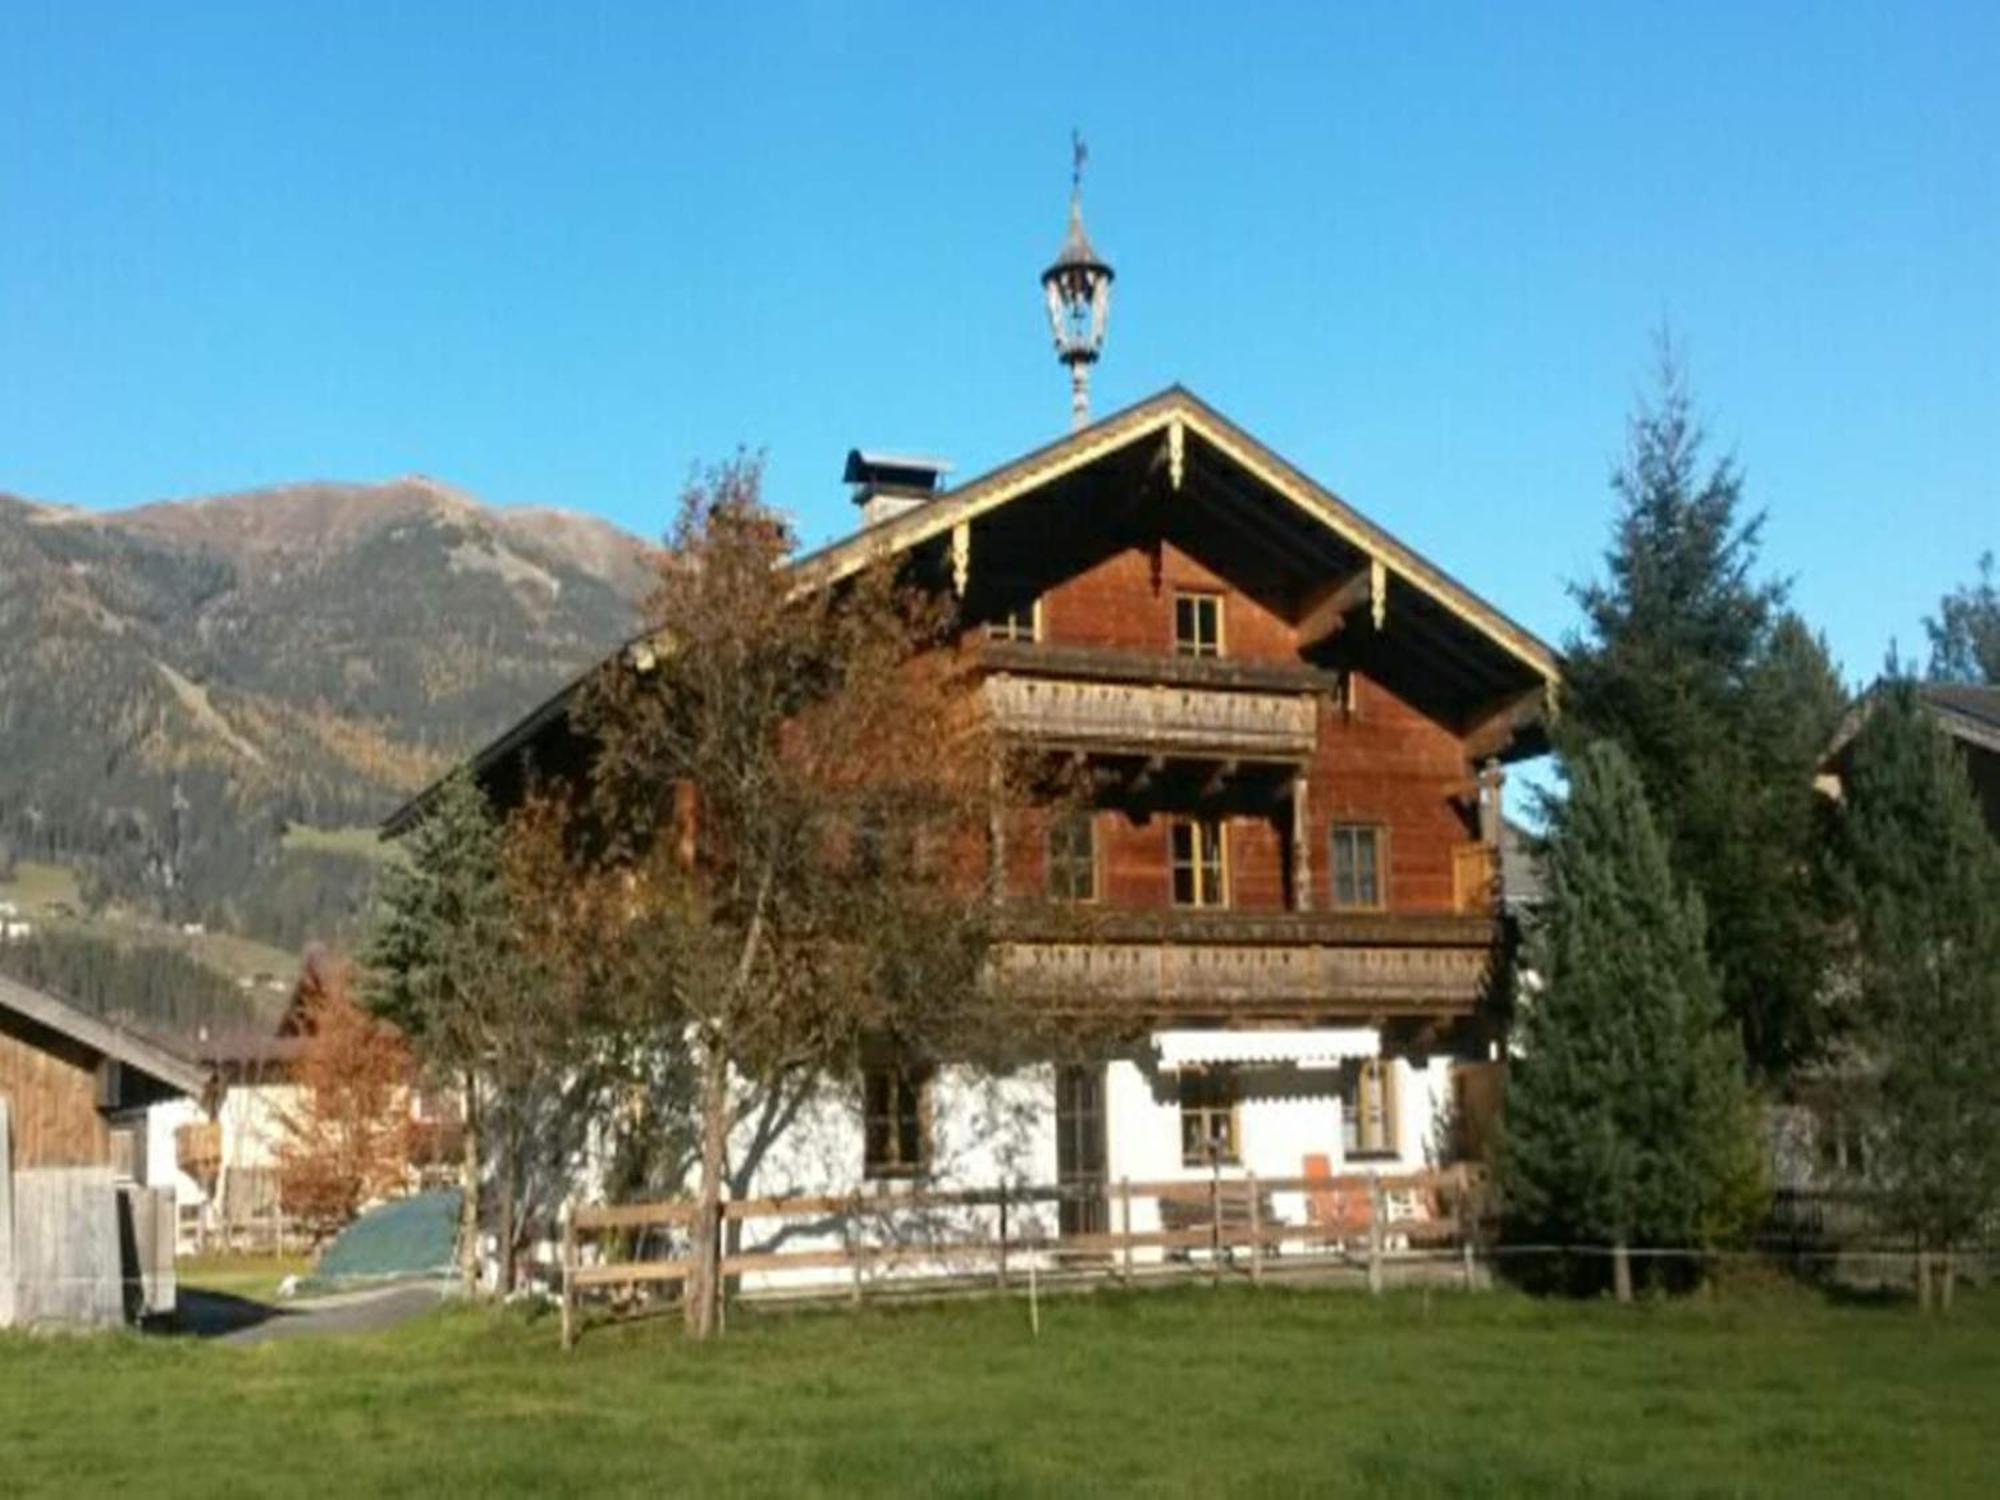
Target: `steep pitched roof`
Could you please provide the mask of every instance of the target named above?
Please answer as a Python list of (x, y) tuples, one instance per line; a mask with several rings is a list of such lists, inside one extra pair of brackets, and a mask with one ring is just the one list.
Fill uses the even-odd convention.
[(1402, 581), (1428, 595), (1552, 685), (1560, 676), (1560, 657), (1554, 649), (1178, 384), (970, 481), (938, 499), (809, 554), (793, 565), (803, 588), (820, 587), (863, 569), (873, 560), (903, 552), (953, 530), (1115, 452), (1158, 435), (1186, 462), (1188, 439), (1194, 438), (1325, 530), (1383, 567), (1391, 581)]
[(187, 1094), (199, 1096), (207, 1086), (208, 1074), (199, 1064), (125, 1028), (88, 1013), (43, 992), (0, 975), (0, 1010), (10, 1011)]
[[(1362, 559), (1380, 598), (1397, 595), (1447, 619), (1529, 683), (1536, 704), (1517, 709), (1524, 718), (1545, 718), (1552, 714), (1562, 659), (1553, 648), (1180, 385), (1175, 385), (989, 471), (940, 496), (806, 555), (789, 565), (801, 593), (829, 587), (879, 561), (959, 534), (976, 521), (1098, 463), (1146, 444), (1155, 445), (1178, 488), (1183, 476), (1206, 475), (1220, 494), (1244, 478), (1262, 499), (1296, 518), (1295, 537), (1322, 539), (1349, 557)], [(560, 733), (570, 704), (592, 672), (582, 673), (471, 757), (470, 768), (482, 778), (547, 734)], [(435, 783), (390, 815), (382, 830), (393, 838), (413, 826), (438, 789)]]

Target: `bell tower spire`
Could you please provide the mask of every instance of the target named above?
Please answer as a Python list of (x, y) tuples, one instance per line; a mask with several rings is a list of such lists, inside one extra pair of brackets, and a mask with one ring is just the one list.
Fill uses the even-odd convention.
[(1113, 268), (1098, 257), (1084, 229), (1081, 205), (1081, 182), (1089, 152), (1080, 134), (1072, 131), (1072, 186), (1067, 234), (1055, 262), (1041, 275), (1057, 358), (1071, 373), (1071, 430), (1079, 430), (1089, 423), (1089, 373), (1100, 354), (1107, 333)]

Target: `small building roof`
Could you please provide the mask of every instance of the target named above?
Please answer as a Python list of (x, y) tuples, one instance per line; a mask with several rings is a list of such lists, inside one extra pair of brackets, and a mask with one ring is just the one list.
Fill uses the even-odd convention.
[(0, 1011), (11, 1011), (185, 1094), (200, 1096), (208, 1086), (208, 1073), (201, 1065), (158, 1043), (124, 1027), (91, 1014), (57, 998), (0, 975)]
[[(2000, 686), (1944, 682), (1923, 682), (1916, 685), (1917, 696), (1946, 732), (1962, 742), (2000, 754)], [(1883, 686), (1879, 682), (1854, 703), (1842, 720), (1822, 763), (1828, 767), (1838, 760), (1865, 723)]]

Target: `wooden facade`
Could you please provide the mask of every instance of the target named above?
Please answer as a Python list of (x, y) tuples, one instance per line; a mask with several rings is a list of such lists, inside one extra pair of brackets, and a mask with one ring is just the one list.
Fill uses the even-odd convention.
[[(1088, 780), (1089, 824), (1026, 808), (992, 830), (1008, 933), (998, 964), (1060, 1005), (1099, 986), (1155, 1002), (1162, 1025), (1408, 1024), (1429, 1040), (1478, 1017), (1503, 966), (1505, 934), (1496, 897), (1501, 765), (1544, 749), (1560, 666), (1551, 649), (1178, 386), (960, 487), (924, 498), (856, 493), (869, 525), (794, 566), (800, 590), (830, 587), (882, 557), (959, 602), (963, 627), (956, 649), (977, 656), (986, 704), (1002, 733)], [(475, 758), (474, 767), (504, 803), (529, 749), (558, 765), (578, 750), (560, 695)], [(1056, 905), (1088, 907), (1088, 935), (1052, 910)], [(389, 821), (392, 835), (421, 815), (422, 797)]]
[(13, 1134), (13, 1165), (19, 1169), (107, 1165), (111, 1159), (110, 1131), (106, 1117), (98, 1107), (98, 1055), (87, 1047), (13, 1012), (0, 1010), (0, 1096), (9, 1099)]

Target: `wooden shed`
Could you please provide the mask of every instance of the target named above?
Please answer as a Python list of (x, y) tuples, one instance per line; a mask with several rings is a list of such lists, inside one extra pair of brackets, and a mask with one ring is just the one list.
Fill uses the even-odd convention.
[(173, 1207), (171, 1191), (145, 1189), (145, 1108), (175, 1096), (205, 1094), (208, 1076), (200, 1066), (144, 1036), (24, 985), (0, 976), (0, 1326), (127, 1322), (173, 1308)]

